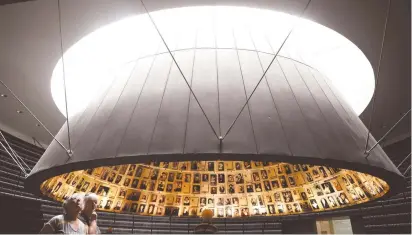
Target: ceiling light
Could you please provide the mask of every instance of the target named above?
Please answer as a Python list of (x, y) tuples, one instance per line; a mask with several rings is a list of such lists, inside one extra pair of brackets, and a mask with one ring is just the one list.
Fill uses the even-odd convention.
[[(234, 48), (233, 33), (237, 37), (236, 48), (248, 50), (257, 50), (263, 53), (274, 53), (279, 47), (296, 20), (295, 16), (269, 10), (240, 7), (190, 7), (157, 11), (151, 14), (172, 51), (194, 48), (215, 48), (215, 32), (217, 48)], [(73, 116), (84, 109), (87, 105), (110, 85), (119, 69), (128, 72), (128, 62), (154, 54), (168, 52), (163, 46), (159, 47), (160, 40), (152, 24), (145, 14), (124, 19), (101, 28), (86, 36), (68, 49), (64, 55), (69, 114)], [(371, 64), (363, 53), (356, 45), (340, 34), (330, 29), (309, 20), (302, 20), (295, 28), (284, 47), (279, 54), (310, 65), (329, 78), (330, 84), (334, 86), (359, 116), (370, 102), (375, 86), (374, 74)], [(53, 98), (61, 113), (66, 116), (61, 58), (56, 65), (52, 74), (51, 89)], [(255, 74), (258, 78), (263, 72)]]
[(17, 109), (17, 113), (22, 114), (23, 112), (24, 111), (18, 110)]
[(9, 96), (5, 94), (0, 94), (1, 97), (6, 98)]

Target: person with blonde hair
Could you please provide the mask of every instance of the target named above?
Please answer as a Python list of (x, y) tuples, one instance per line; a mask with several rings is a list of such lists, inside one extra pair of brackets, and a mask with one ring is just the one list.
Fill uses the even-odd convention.
[(101, 233), (99, 228), (97, 225), (97, 214), (95, 210), (96, 210), (98, 202), (98, 198), (96, 194), (92, 193), (86, 193), (84, 196), (84, 206), (80, 214), (79, 213), (79, 218), (82, 222), (88, 226), (88, 233), (91, 234), (99, 234)]
[(83, 208), (83, 201), (84, 195), (79, 193), (75, 193), (70, 196), (65, 200), (63, 204), (64, 214), (55, 216), (46, 223), (44, 225), (39, 234), (88, 234), (88, 226), (86, 225), (80, 220), (78, 218)]

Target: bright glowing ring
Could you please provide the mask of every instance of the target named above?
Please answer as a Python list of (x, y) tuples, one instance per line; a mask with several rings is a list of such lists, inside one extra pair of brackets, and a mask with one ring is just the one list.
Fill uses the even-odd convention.
[[(172, 50), (181, 49), (212, 47), (223, 48), (235, 48), (233, 34), (235, 35), (237, 48), (271, 52), (276, 51), (297, 18), (287, 14), (268, 10), (240, 7), (187, 7), (157, 11), (151, 14), (169, 46)], [(89, 101), (103, 89), (108, 86), (118, 73), (129, 73), (131, 68), (126, 62), (167, 50), (164, 46), (159, 47), (160, 38), (146, 15), (144, 14), (121, 20), (101, 28), (86, 36), (71, 47), (65, 54), (65, 61), (69, 114), (71, 116), (85, 108)], [(373, 68), (366, 57), (358, 47), (340, 34), (330, 29), (308, 20), (302, 20), (298, 25), (279, 54), (307, 64), (317, 69), (328, 77), (358, 115), (366, 108), (372, 97), (375, 88)], [(65, 116), (65, 102), (63, 88), (61, 58), (54, 69), (51, 82), (51, 88), (52, 96), (61, 113)]]

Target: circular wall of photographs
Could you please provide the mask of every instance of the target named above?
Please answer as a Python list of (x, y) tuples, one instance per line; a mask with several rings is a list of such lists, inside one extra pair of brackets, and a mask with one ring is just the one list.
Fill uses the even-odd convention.
[(99, 196), (98, 210), (104, 211), (133, 213), (141, 215), (160, 216), (200, 216), (204, 209), (211, 209), (216, 217), (274, 216), (331, 210), (371, 201), (382, 196), (389, 191), (389, 186), (385, 181), (370, 175), (350, 170), (321, 166), (298, 164), (246, 161), (192, 161), (188, 162), (153, 162), (149, 164), (133, 164), (102, 167), (71, 172), (48, 179), (41, 184), (41, 193), (58, 201), (62, 201), (75, 192), (90, 192), (95, 193)]

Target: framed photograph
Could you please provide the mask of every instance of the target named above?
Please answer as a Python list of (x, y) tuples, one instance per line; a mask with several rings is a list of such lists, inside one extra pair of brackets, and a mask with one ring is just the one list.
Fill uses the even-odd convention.
[(287, 174), (291, 174), (292, 172), (290, 166), (287, 164), (283, 165), (286, 175)]
[(191, 161), (191, 170), (198, 170), (198, 165), (201, 163), (198, 161)]
[(182, 192), (182, 181), (176, 181), (175, 183), (174, 192)]
[(280, 175), (282, 176), (279, 176), (280, 184), (282, 188), (288, 188), (288, 183), (287, 185), (286, 179), (284, 175)]
[(184, 182), (186, 183), (190, 183), (191, 181), (191, 176), (193, 176), (189, 173), (185, 173), (187, 174), (184, 174)]
[(170, 193), (171, 191), (172, 193), (173, 188), (173, 184), (167, 184), (166, 188), (166, 192)]
[(224, 171), (225, 170), (224, 163), (225, 162), (218, 162), (218, 171)]
[(329, 204), (326, 198), (321, 198), (321, 201), (320, 199), (323, 208), (326, 209), (330, 208)]
[(157, 169), (153, 169), (150, 175), (150, 179), (153, 180), (157, 180), (159, 175), (159, 170)]
[(206, 163), (208, 164), (208, 171), (215, 171), (214, 166), (214, 162), (210, 162)]
[(321, 184), (322, 186), (323, 191), (327, 194), (330, 194), (335, 192), (335, 191), (331, 183), (330, 182), (326, 182)]
[(217, 187), (210, 187), (211, 191), (211, 194), (217, 194)]
[(265, 180), (267, 181), (263, 181), (265, 191), (268, 192), (272, 190), (271, 186), (269, 182), (270, 181)]
[(244, 164), (244, 168), (247, 169), (251, 169), (252, 168), (251, 163), (250, 161), (244, 161), (243, 164)]
[(243, 184), (241, 185), (236, 185), (235, 190), (236, 188), (236, 193), (245, 193), (245, 188)]
[(133, 176), (134, 174), (135, 168), (136, 170), (136, 165), (132, 164), (129, 166), (129, 168), (127, 172), (128, 177), (129, 176)]
[(272, 215), (276, 213), (275, 210), (274, 205), (270, 205), (266, 206), (268, 207), (268, 212), (271, 216)]
[(209, 182), (209, 174), (202, 174), (202, 182)]
[[(166, 212), (165, 211), (164, 207), (160, 207), (158, 206), (156, 211), (156, 215), (162, 215)], [(176, 213), (178, 213), (179, 209), (180, 208), (176, 208)]]
[(145, 213), (146, 205), (144, 204), (140, 204), (138, 211), (138, 213), (143, 214)]
[(135, 178), (136, 179), (133, 179), (131, 186), (133, 188), (137, 188), (139, 181), (139, 180)]
[(229, 184), (228, 187), (228, 193), (230, 194), (234, 194), (235, 192), (235, 185), (233, 184)]
[(262, 190), (261, 183), (256, 183), (254, 184), (255, 188), (255, 192), (262, 192)]
[(116, 173), (112, 171), (112, 173), (111, 171), (107, 180), (108, 182), (113, 183), (113, 182), (115, 179)]
[(180, 165), (180, 170), (182, 171), (186, 171), (188, 168), (188, 163), (186, 162), (181, 162)]
[(245, 217), (249, 216), (249, 208), (245, 207), (241, 208), (241, 216), (243, 217)]
[(217, 217), (222, 218), (220, 217), (224, 217), (224, 208), (217, 208)]
[(280, 185), (278, 180), (276, 179), (274, 180), (273, 181), (272, 179), (271, 184), (274, 189), (276, 189), (280, 188)]
[(310, 203), (313, 209), (314, 210), (318, 210), (319, 208), (319, 206), (316, 200), (317, 199), (310, 199)]
[(288, 180), (291, 187), (295, 187), (296, 186), (296, 182), (293, 176), (288, 176)]
[(217, 178), (216, 174), (210, 174), (210, 185), (215, 186), (217, 185)]
[(217, 201), (216, 205), (219, 206), (223, 206), (224, 204), (224, 198), (223, 197), (219, 197), (217, 200)]
[(155, 212), (155, 205), (151, 204), (150, 204), (148, 208), (147, 214), (148, 213), (149, 215), (153, 215)]
[(210, 207), (214, 207), (214, 198), (208, 198), (207, 201), (207, 206)]
[(131, 182), (131, 179), (129, 178), (125, 178), (123, 186), (124, 184), (125, 187), (129, 187)]
[(244, 183), (244, 179), (242, 173), (237, 173), (235, 176), (236, 185), (237, 184), (243, 184)]
[(188, 196), (184, 196), (183, 201), (183, 205), (185, 206), (189, 206), (190, 204), (190, 198)]
[(239, 162), (235, 162), (235, 170), (242, 170), (242, 164)]
[(182, 214), (182, 216), (189, 216), (189, 207), (183, 207)]
[(199, 194), (200, 192), (200, 185), (196, 184), (192, 185), (192, 193), (195, 194)]
[(193, 183), (198, 184), (201, 182), (201, 174), (199, 173), (195, 173), (193, 177)]
[(226, 192), (226, 188), (224, 184), (220, 185), (218, 187), (219, 194), (225, 194)]
[(232, 207), (227, 207), (225, 208), (226, 216), (226, 217), (230, 217), (229, 218), (233, 216), (233, 214)]
[(254, 191), (253, 186), (252, 184), (247, 184), (246, 187), (246, 192), (251, 193), (255, 192)]
[(160, 175), (159, 180), (162, 181), (166, 181), (168, 177), (168, 175), (167, 171), (164, 171), (160, 173)]
[(200, 204), (198, 204), (202, 207), (206, 206), (207, 203), (206, 198), (207, 197), (201, 197), (200, 200)]
[(253, 179), (253, 181), (258, 182), (256, 181), (260, 181), (260, 177), (258, 172), (254, 172), (252, 173)]
[(119, 174), (124, 175), (125, 174), (128, 167), (128, 165), (121, 165), (120, 168)]
[[(130, 212), (136, 213), (138, 208), (138, 204), (136, 203), (132, 203), (130, 208)], [(123, 211), (125, 211), (124, 209)]]
[(225, 183), (225, 174), (218, 174), (218, 183)]

